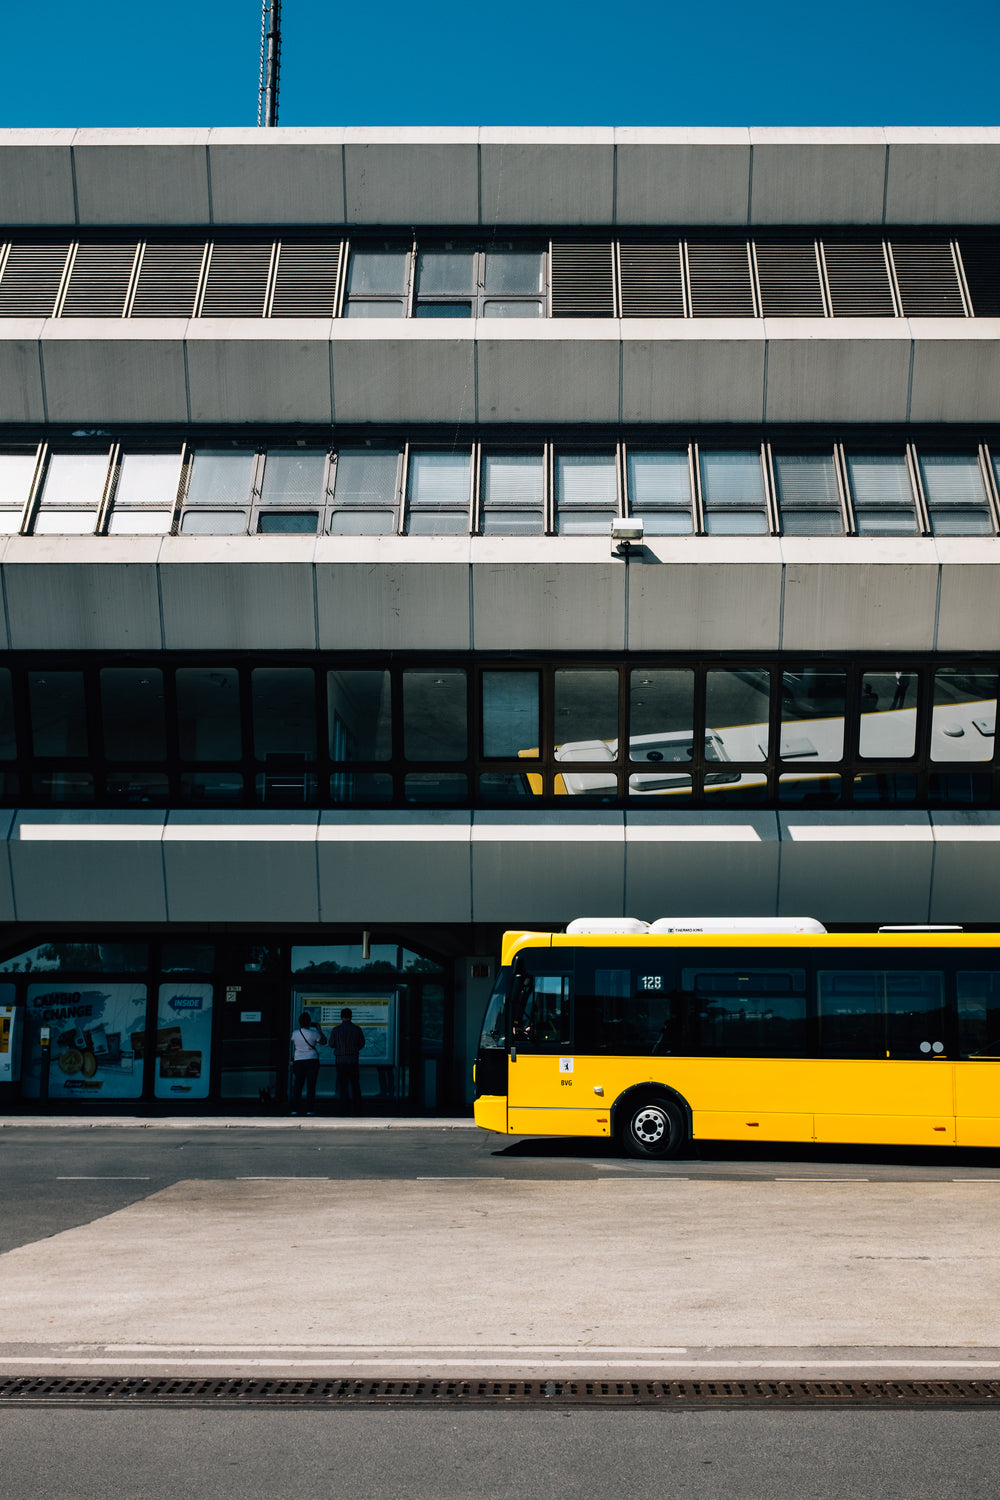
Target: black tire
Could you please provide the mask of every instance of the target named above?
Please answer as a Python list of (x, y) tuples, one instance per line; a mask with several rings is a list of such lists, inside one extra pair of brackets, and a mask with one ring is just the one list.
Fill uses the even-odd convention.
[(672, 1101), (664, 1097), (655, 1097), (627, 1106), (620, 1131), (621, 1144), (626, 1154), (639, 1159), (663, 1160), (678, 1156), (687, 1142), (687, 1128), (681, 1109)]

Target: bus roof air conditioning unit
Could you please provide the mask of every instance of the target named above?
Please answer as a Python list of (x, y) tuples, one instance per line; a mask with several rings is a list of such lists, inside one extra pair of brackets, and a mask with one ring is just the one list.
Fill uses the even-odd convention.
[(649, 931), (649, 924), (638, 919), (607, 917), (577, 918), (570, 922), (566, 929), (567, 935), (643, 935)]
[(814, 918), (769, 918), (765, 917), (731, 918), (714, 917), (702, 918), (665, 918), (656, 919), (649, 927), (650, 934), (697, 934), (704, 933), (735, 934), (823, 934), (828, 930)]

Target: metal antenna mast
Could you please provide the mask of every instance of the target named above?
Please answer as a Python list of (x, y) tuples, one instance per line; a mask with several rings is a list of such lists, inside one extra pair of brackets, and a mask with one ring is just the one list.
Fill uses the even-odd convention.
[(277, 125), (281, 42), (281, 0), (262, 0), (260, 59), (257, 124), (269, 127)]

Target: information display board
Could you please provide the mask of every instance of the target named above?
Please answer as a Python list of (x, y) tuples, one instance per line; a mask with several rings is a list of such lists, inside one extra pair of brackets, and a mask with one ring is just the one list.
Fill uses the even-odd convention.
[(156, 1098), (179, 1098), (202, 1099), (207, 1097), (209, 1090), (213, 992), (212, 984), (182, 981), (159, 985), (155, 1044), (156, 1066), (154, 1090)]
[(40, 1098), (42, 1065), (41, 1028), (48, 1026), (52, 1040), (48, 1092), (49, 1098), (101, 1098), (128, 1099), (141, 1097), (146, 1031), (146, 986), (138, 983), (115, 983), (91, 987), (70, 987), (53, 980), (27, 986), (25, 1061), (22, 1091), (27, 1098)]

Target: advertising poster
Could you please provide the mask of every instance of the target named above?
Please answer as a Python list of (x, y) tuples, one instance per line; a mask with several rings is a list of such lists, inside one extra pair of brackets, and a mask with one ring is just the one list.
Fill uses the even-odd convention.
[(183, 1099), (202, 1099), (208, 1097), (213, 993), (212, 984), (182, 981), (159, 986), (155, 1041), (156, 1069), (155, 1078), (155, 1097), (160, 1098)]
[[(365, 1036), (365, 1047), (360, 1056), (360, 1066), (393, 1066), (396, 1061), (396, 996), (394, 992), (379, 995), (367, 994), (357, 995), (299, 994), (296, 1010), (307, 1010), (326, 1035), (340, 1023), (340, 1013), (343, 1008), (351, 1008), (353, 1023), (361, 1028)], [(333, 1064), (333, 1050), (320, 1048), (322, 1064)]]
[(141, 1097), (146, 1018), (146, 986), (134, 983), (98, 984), (52, 981), (27, 988), (27, 1034), (22, 1086), (25, 1097), (40, 1098), (42, 1062), (40, 1034), (43, 1025), (50, 1028), (49, 1098), (131, 1099)]

